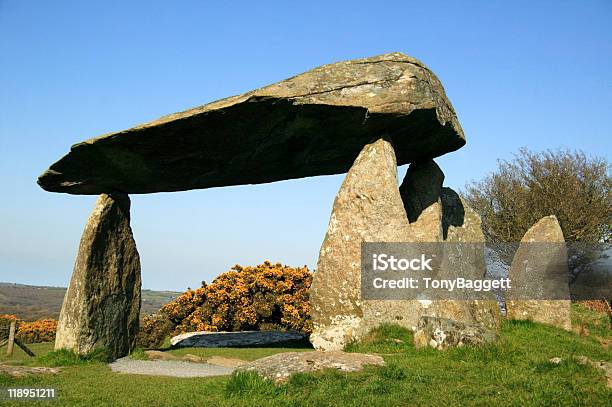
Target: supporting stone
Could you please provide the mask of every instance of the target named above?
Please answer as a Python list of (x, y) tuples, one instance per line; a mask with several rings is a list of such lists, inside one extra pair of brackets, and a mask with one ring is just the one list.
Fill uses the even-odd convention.
[(114, 193), (100, 196), (83, 232), (71, 281), (65, 296), (58, 323), (55, 347), (70, 349), (80, 354), (86, 354), (98, 348), (104, 348), (109, 359), (113, 360), (128, 354), (133, 347), (138, 329), (141, 300), (141, 288), (140, 261), (130, 225), (130, 200), (126, 194)]
[[(458, 277), (474, 280), (484, 279), (486, 274), (485, 250), (485, 240), (480, 216), (474, 211), (460, 195), (450, 188), (442, 188), (441, 197), (443, 212), (442, 231), (445, 242), (454, 243), (449, 246), (447, 251), (453, 250), (459, 253), (447, 253), (445, 259), (449, 262), (443, 267), (454, 273), (453, 278)], [(488, 329), (495, 330), (499, 329), (501, 321), (501, 315), (498, 303), (493, 293), (489, 293), (488, 298), (468, 301), (469, 312), (475, 323), (481, 324)]]
[[(360, 292), (361, 242), (404, 242), (409, 238), (409, 224), (398, 189), (396, 160), (394, 150), (389, 142), (380, 139), (363, 148), (348, 173), (335, 199), (326, 235), (320, 253), (310, 292), (313, 332), (310, 339), (315, 348), (321, 350), (340, 350), (350, 341), (358, 338), (369, 329), (372, 318), (364, 318), (364, 310)], [(384, 301), (384, 309), (377, 319), (378, 324), (388, 318), (400, 318), (408, 313), (399, 301)], [(377, 313), (373, 308), (366, 307), (366, 312)]]
[(399, 189), (409, 222), (409, 228), (411, 236), (409, 242), (442, 242), (442, 208), (440, 199), (444, 176), (443, 172), (433, 160), (421, 161), (410, 165)]
[[(506, 305), (508, 318), (512, 319), (527, 320), (556, 326), (571, 331), (570, 301), (568, 279), (567, 253), (563, 233), (556, 216), (547, 216), (540, 220), (526, 232), (513, 259), (509, 273), (512, 288), (507, 293), (508, 297)], [(529, 299), (537, 297), (547, 297), (555, 299)]]
[[(410, 235), (409, 242), (440, 242), (439, 258), (443, 258), (441, 266), (436, 267), (439, 271), (438, 277), (452, 279), (459, 277), (471, 279), (483, 279), (486, 271), (484, 256), (484, 235), (482, 230), (480, 217), (451, 189), (442, 187), (444, 174), (433, 160), (428, 160), (411, 164), (400, 187), (400, 191), (410, 223)], [(481, 323), (488, 329), (498, 329), (500, 320), (499, 308), (494, 298), (476, 301), (460, 300), (443, 300), (427, 301), (427, 292), (423, 292), (417, 313), (409, 316), (415, 326), (422, 315), (447, 318), (468, 324)], [(475, 243), (461, 246), (455, 243)], [(443, 242), (453, 243), (449, 245), (442, 245)]]

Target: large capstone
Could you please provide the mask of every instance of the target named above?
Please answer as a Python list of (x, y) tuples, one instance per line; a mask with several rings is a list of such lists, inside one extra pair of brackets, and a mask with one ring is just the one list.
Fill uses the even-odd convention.
[(571, 331), (570, 300), (568, 277), (567, 252), (563, 233), (556, 216), (547, 216), (540, 220), (526, 232), (513, 258), (509, 273), (511, 287), (508, 291), (506, 305), (508, 319), (529, 320), (559, 327)]
[(380, 139), (364, 147), (346, 176), (334, 202), (328, 228), (320, 253), (310, 292), (313, 332), (310, 339), (315, 349), (330, 350), (340, 350), (351, 340), (357, 339), (369, 329), (388, 319), (401, 321), (410, 311), (405, 309), (403, 301), (372, 301), (372, 304), (385, 303), (380, 315), (364, 318), (364, 305), (361, 299), (361, 242), (403, 242), (409, 239), (409, 224), (399, 192), (397, 180), (397, 169), (394, 149), (388, 141)]
[(162, 118), (127, 130), (108, 134), (74, 145), (68, 154), (50, 167), (37, 181), (47, 191), (77, 194), (98, 194), (110, 191), (121, 191), (125, 193), (144, 193), (185, 190), (232, 185), (261, 183), (310, 176), (345, 173), (364, 146), (384, 134), (393, 143), (399, 165), (442, 155), (460, 148), (465, 142), (459, 122), (439, 80), (424, 64), (399, 52), (372, 57), (325, 65), (275, 84)]
[(81, 354), (86, 354), (98, 348), (104, 348), (111, 360), (127, 355), (134, 345), (139, 325), (139, 314), (141, 302), (141, 287), (140, 262), (130, 225), (130, 201), (128, 195), (117, 193), (100, 195), (93, 211), (88, 220), (81, 240), (72, 278), (64, 299), (58, 324), (55, 349), (67, 348)]

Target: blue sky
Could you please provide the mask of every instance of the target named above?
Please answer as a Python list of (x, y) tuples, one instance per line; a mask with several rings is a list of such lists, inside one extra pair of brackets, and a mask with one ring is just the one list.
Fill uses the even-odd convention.
[[(0, 0), (0, 245), (0, 281), (65, 286), (69, 280), (82, 229), (96, 197), (46, 193), (34, 183), (39, 174), (68, 151), (71, 144), (107, 132), (119, 130), (174, 112), (263, 86), (326, 63), (399, 51), (421, 59), (439, 76), (457, 112), (469, 142), (463, 149), (437, 159), (446, 175), (446, 185), (457, 189), (495, 169), (497, 159), (509, 159), (522, 145), (536, 151), (551, 148), (575, 148), (610, 159), (612, 148), (610, 124), (612, 105), (612, 1), (423, 2), (399, 1), (218, 2), (214, 1), (54, 1)], [(343, 176), (326, 176), (261, 185), (132, 196), (132, 225), (141, 256), (144, 288), (181, 290), (208, 281), (234, 264), (253, 264), (268, 259), (289, 264), (314, 266), (327, 225), (333, 199)]]

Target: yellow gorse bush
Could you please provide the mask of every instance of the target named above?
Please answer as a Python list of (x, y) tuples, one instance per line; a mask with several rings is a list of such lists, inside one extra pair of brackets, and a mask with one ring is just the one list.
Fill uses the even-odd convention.
[[(307, 267), (291, 267), (267, 261), (260, 265), (244, 267), (236, 264), (231, 270), (220, 275), (209, 285), (203, 283), (202, 287), (194, 290), (190, 289), (162, 308), (160, 314), (166, 316), (175, 327), (172, 334), (196, 331), (228, 331), (274, 329), (290, 329), (310, 333), (312, 326), (309, 314), (310, 308), (308, 292), (313, 277)], [(154, 331), (153, 324), (159, 323), (159, 318), (150, 317), (143, 320), (143, 328), (151, 332)]]
[(5, 315), (0, 315), (0, 325), (7, 327), (13, 320), (17, 321), (17, 328), (16, 337), (24, 343), (34, 343), (54, 341), (57, 327), (57, 321), (52, 319), (43, 319), (30, 322), (26, 322), (13, 315), (3, 314)]
[(58, 322), (52, 319), (43, 319), (30, 322), (20, 322), (17, 337), (22, 341), (26, 343), (34, 343), (54, 341)]

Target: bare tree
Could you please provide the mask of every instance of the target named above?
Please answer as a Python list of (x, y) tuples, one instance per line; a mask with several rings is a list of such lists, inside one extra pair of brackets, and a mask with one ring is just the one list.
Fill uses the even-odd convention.
[(605, 159), (598, 157), (588, 157), (581, 151), (558, 150), (535, 153), (523, 148), (511, 161), (499, 161), (499, 168), (481, 181), (468, 184), (463, 194), (469, 205), (481, 215), (487, 238), (494, 241), (513, 242), (519, 241), (527, 230), (542, 217), (553, 214), (558, 218), (566, 240), (572, 242), (610, 242), (612, 222), (612, 179), (609, 174), (610, 166)]
[(516, 246), (506, 242), (518, 242), (529, 228), (544, 216), (555, 215), (559, 221), (566, 240), (573, 243), (569, 248), (570, 283), (574, 281), (580, 273), (588, 268), (588, 264), (602, 255), (602, 249), (597, 243), (610, 243), (612, 224), (612, 179), (609, 174), (610, 166), (605, 159), (598, 157), (588, 157), (581, 151), (558, 150), (536, 153), (523, 148), (511, 161), (499, 161), (499, 168), (480, 181), (467, 184), (463, 194), (468, 203), (482, 218), (484, 230), (488, 245), (495, 250), (505, 264), (510, 264)]

